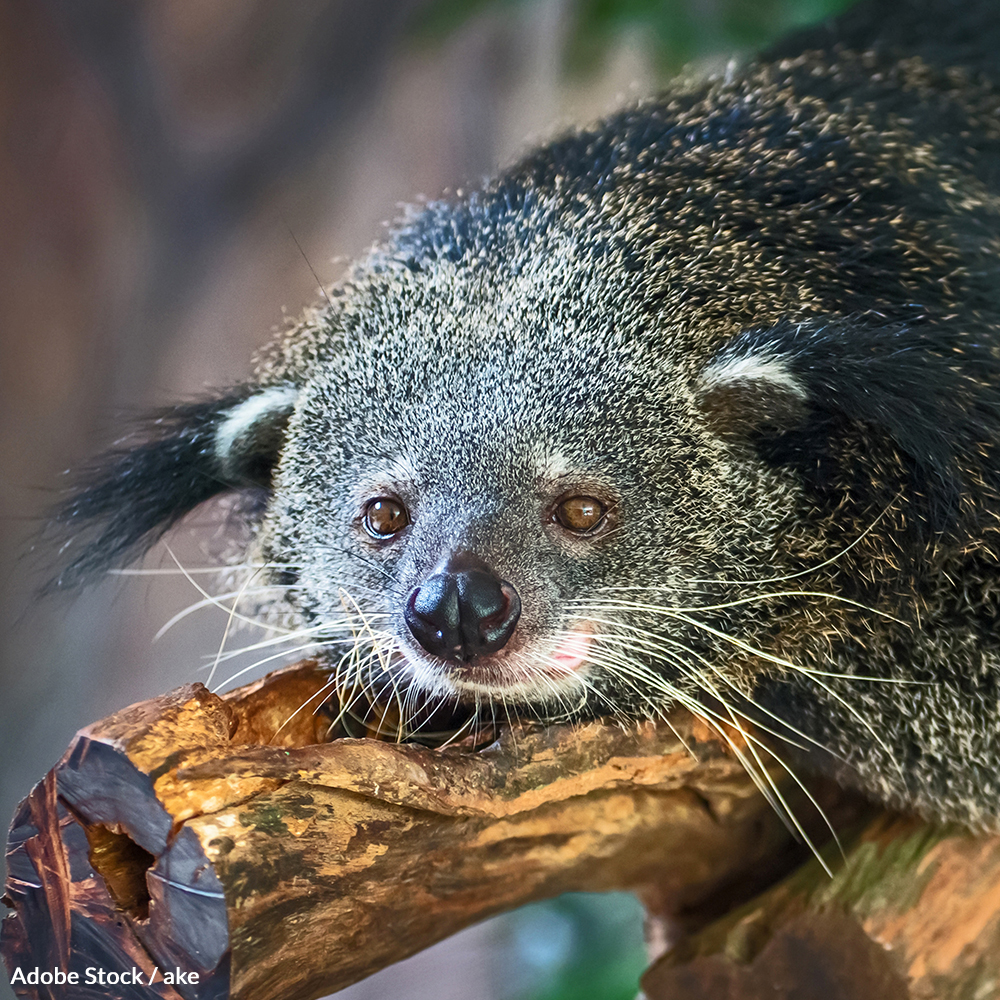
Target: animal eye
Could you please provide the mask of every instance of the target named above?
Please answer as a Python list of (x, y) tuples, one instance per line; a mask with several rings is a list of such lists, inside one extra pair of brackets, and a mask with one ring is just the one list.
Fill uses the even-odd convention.
[(575, 496), (563, 500), (556, 508), (553, 516), (558, 523), (568, 530), (579, 533), (584, 533), (596, 527), (602, 520), (606, 513), (606, 507), (597, 499), (587, 496)]
[(410, 523), (408, 512), (401, 502), (395, 499), (382, 497), (369, 501), (364, 509), (363, 523), (367, 532), (375, 538), (384, 539), (395, 535)]

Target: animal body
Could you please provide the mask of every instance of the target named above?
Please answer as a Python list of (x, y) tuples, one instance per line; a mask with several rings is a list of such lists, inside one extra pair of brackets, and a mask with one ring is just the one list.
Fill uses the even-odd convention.
[(258, 611), (354, 684), (391, 683), (407, 707), (459, 701), (486, 713), (529, 713), (543, 718), (654, 717), (679, 702), (718, 722), (753, 721), (792, 765), (819, 768), (891, 805), (984, 828), (1000, 816), (1000, 107), (1000, 17), (986, 0), (866, 3), (830, 26), (806, 32), (722, 78), (688, 84), (542, 146), (475, 192), (414, 210), (314, 310), (262, 353), (253, 382), (160, 415), (85, 477), (58, 517), (72, 538), (63, 586), (135, 557), (194, 506), (226, 489), (246, 493), (251, 540), (243, 561), (254, 590), (268, 588)]

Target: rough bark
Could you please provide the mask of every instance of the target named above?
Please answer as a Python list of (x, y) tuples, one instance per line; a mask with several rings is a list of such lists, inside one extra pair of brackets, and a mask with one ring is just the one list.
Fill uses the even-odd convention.
[[(799, 850), (718, 738), (696, 719), (679, 713), (670, 726), (642, 725), (632, 732), (601, 725), (514, 729), (485, 750), (431, 749), (349, 738), (319, 745), (330, 720), (298, 706), (319, 701), (326, 677), (305, 664), (221, 698), (196, 685), (125, 710), (79, 733), (64, 758), (22, 805), (11, 831), (8, 894), (17, 911), (3, 926), (8, 967), (84, 969), (87, 965), (198, 972), (197, 989), (182, 983), (180, 995), (275, 999), (319, 997), (493, 913), (566, 890), (637, 887), (656, 880), (663, 895), (681, 908), (741, 882), (742, 872), (788, 868)], [(134, 995), (173, 996), (169, 986), (158, 983)]]
[(843, 855), (833, 844), (824, 852), (835, 873), (831, 879), (814, 860), (768, 891), (672, 949), (646, 973), (642, 984), (649, 1000), (875, 1000), (992, 1000), (1000, 995), (1000, 837), (974, 837), (960, 830), (928, 826), (912, 819), (882, 815), (843, 844)]
[[(600, 724), (509, 729), (485, 749), (401, 746), (366, 738), (325, 741), (330, 719), (311, 709), (323, 700), (326, 677), (305, 663), (219, 698), (197, 684), (122, 711), (80, 732), (62, 760), (23, 803), (10, 830), (7, 902), (15, 911), (3, 924), (2, 949), (9, 969), (77, 971), (81, 985), (14, 984), (22, 996), (304, 1000), (331, 992), (493, 913), (567, 890), (633, 889), (683, 937), (645, 976), (650, 1000), (713, 998), (989, 997), (1000, 961), (1000, 842), (884, 817), (845, 840), (845, 859), (828, 846), (833, 880), (809, 862), (720, 736), (686, 712), (628, 731)], [(844, 829), (859, 829), (863, 808), (829, 788), (816, 788), (826, 812)], [(143, 983), (84, 985), (86, 968), (143, 971)], [(823, 822), (786, 788), (792, 804), (817, 838)]]

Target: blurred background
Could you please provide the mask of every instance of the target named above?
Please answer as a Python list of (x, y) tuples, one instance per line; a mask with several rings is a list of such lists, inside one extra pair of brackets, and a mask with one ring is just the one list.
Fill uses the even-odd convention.
[[(219, 610), (198, 610), (154, 642), (160, 628), (200, 595), (175, 575), (114, 577), (78, 597), (36, 598), (55, 554), (33, 550), (34, 538), (63, 484), (59, 474), (120, 437), (130, 415), (246, 378), (252, 352), (342, 273), (345, 261), (364, 252), (405, 203), (477, 183), (536, 141), (656, 90), (687, 62), (707, 72), (803, 23), (818, 20), (845, 6), (842, 0), (227, 0), (0, 0), (0, 827), (4, 828), (18, 801), (61, 755), (76, 729), (130, 703), (204, 677), (227, 622)], [(494, 1000), (624, 1000), (634, 996), (644, 963), (640, 909), (632, 896), (567, 896), (489, 921), (338, 995), (353, 1000), (380, 997)], [(188, 566), (203, 563), (219, 518), (203, 511), (172, 534), (170, 543)], [(146, 559), (146, 568), (173, 565), (161, 545)]]

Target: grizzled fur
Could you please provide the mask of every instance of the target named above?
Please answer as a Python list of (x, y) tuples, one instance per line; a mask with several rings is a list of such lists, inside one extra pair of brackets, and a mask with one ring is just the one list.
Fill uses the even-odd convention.
[[(866, 3), (830, 27), (807, 32), (723, 79), (687, 85), (539, 148), (477, 192), (415, 211), (312, 313), (263, 355), (256, 383), (187, 410), (73, 498), (63, 515), (72, 530), (96, 522), (104, 534), (89, 545), (82, 531), (67, 583), (141, 549), (209, 493), (261, 483), (269, 490), (250, 554), (280, 594), (268, 612), (307, 629), (335, 664), (354, 641), (407, 689), (547, 715), (655, 715), (677, 700), (722, 721), (746, 716), (791, 740), (810, 762), (887, 803), (980, 826), (1000, 817), (1000, 327), (1000, 19), (986, 0)], [(523, 611), (508, 645), (469, 664), (436, 659), (415, 643), (402, 617), (407, 596), (457, 551), (471, 553), (518, 590)], [(382, 496), (406, 507), (410, 524), (382, 541), (363, 530), (366, 503)], [(589, 534), (564, 530), (552, 512), (573, 495), (598, 499), (607, 515)], [(587, 653), (566, 670), (566, 643)]]

